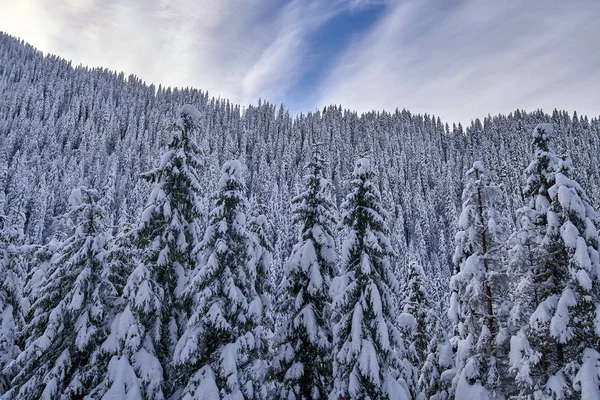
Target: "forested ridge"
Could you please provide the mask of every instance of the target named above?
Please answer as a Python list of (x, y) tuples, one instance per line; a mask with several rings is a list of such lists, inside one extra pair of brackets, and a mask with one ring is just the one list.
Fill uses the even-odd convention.
[(600, 266), (597, 213), (600, 199), (600, 120), (562, 111), (521, 111), (474, 120), (467, 126), (446, 123), (432, 115), (417, 115), (406, 111), (359, 113), (333, 106), (293, 117), (285, 107), (262, 101), (244, 108), (196, 89), (161, 88), (105, 69), (80, 68), (0, 33), (0, 318), (0, 393), (3, 399), (73, 398), (136, 399), (340, 399), (371, 399), (600, 398)]

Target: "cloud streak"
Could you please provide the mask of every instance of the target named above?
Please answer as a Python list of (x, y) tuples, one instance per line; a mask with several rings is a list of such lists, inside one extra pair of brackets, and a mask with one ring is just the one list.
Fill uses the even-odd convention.
[(359, 41), (349, 46), (339, 58), (319, 92), (321, 106), (332, 103), (359, 110), (406, 108), (414, 112), (433, 113), (447, 120), (467, 122), (490, 113), (510, 112), (517, 108), (551, 110), (556, 107), (598, 115), (600, 111), (600, 67), (600, 53), (596, 50), (600, 42), (600, 26), (597, 22), (600, 6), (597, 1), (524, 1), (488, 2), (465, 0), (440, 7), (440, 2), (430, 0), (414, 1), (392, 3), (383, 20)]
[(246, 104), (259, 98), (291, 104), (294, 112), (299, 103), (305, 111), (333, 103), (361, 111), (401, 108), (438, 115), (446, 120), (468, 123), (472, 118), (524, 108), (529, 110), (563, 108), (597, 116), (600, 112), (600, 23), (600, 2), (596, 0), (520, 0), (500, 1), (458, 0), (298, 0), (200, 0), (24, 0), (7, 2), (0, 14), (0, 30), (22, 38), (40, 49), (89, 66), (100, 66), (137, 75), (148, 82), (170, 86), (190, 86), (209, 91), (211, 95)]
[(24, 39), (44, 51), (54, 53), (85, 65), (106, 67), (135, 74), (150, 82), (174, 86), (192, 86), (207, 90), (213, 95), (244, 103), (256, 101), (258, 97), (283, 102), (287, 93), (301, 74), (303, 55), (307, 52), (306, 37), (346, 5), (322, 0), (296, 0), (283, 4), (276, 0), (165, 1), (123, 0), (60, 0), (52, 3), (42, 0), (30, 0), (8, 4), (8, 11), (0, 15), (0, 29)]

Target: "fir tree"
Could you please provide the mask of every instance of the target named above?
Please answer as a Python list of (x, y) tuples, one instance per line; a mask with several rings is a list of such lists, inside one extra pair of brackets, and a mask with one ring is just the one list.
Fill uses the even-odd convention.
[(373, 173), (369, 159), (361, 158), (356, 162), (352, 177), (350, 191), (343, 205), (343, 221), (347, 229), (347, 234), (342, 251), (342, 270), (333, 289), (336, 294), (334, 308), (338, 314), (333, 332), (334, 336), (334, 386), (329, 399), (338, 399), (339, 395), (349, 398), (378, 399), (389, 399), (394, 400), (410, 398), (409, 380), (413, 377), (412, 366), (405, 358), (406, 348), (393, 318), (393, 310), (396, 304), (394, 297), (398, 290), (398, 284), (390, 268), (389, 257), (393, 255), (380, 194), (373, 180)]
[(299, 242), (295, 245), (285, 267), (285, 276), (278, 290), (277, 297), (277, 311), (282, 323), (275, 338), (276, 351), (273, 362), (273, 371), (276, 384), (275, 397), (293, 400), (313, 400), (320, 399), (329, 394), (332, 388), (331, 375), (333, 369), (332, 360), (331, 301), (328, 293), (335, 270), (336, 254), (335, 250), (334, 229), (336, 225), (336, 212), (330, 192), (331, 184), (323, 177), (326, 164), (319, 151), (317, 145), (314, 145), (312, 158), (306, 167), (305, 190), (293, 200), (295, 217), (294, 222), (300, 226)]
[[(142, 175), (154, 187), (137, 227), (129, 234), (125, 231), (111, 260), (114, 267), (131, 273), (128, 278), (119, 305), (119, 311), (111, 325), (110, 335), (102, 346), (105, 353), (112, 355), (107, 373), (94, 393), (116, 396), (137, 393), (148, 399), (162, 399), (168, 397), (175, 390), (171, 364), (176, 343), (185, 325), (187, 311), (178, 297), (186, 282), (188, 274), (195, 267), (198, 242), (198, 219), (200, 214), (197, 201), (200, 192), (197, 174), (201, 164), (195, 136), (200, 113), (191, 105), (185, 105), (179, 109), (180, 118), (173, 124), (173, 137), (157, 168)], [(133, 243), (137, 248), (132, 248), (121, 241)]]
[(518, 231), (513, 235), (513, 245), (510, 262), (511, 274), (514, 278), (512, 294), (513, 300), (513, 307), (511, 311), (511, 323), (514, 331), (511, 340), (510, 367), (515, 375), (520, 397), (534, 399), (537, 392), (540, 396), (550, 377), (558, 371), (558, 365), (555, 361), (558, 357), (558, 347), (549, 334), (549, 314), (546, 321), (533, 322), (532, 317), (537, 310), (544, 311), (544, 300), (557, 291), (555, 271), (547, 267), (552, 258), (544, 248), (544, 242), (548, 227), (548, 214), (551, 202), (549, 190), (554, 184), (560, 158), (550, 149), (550, 141), (554, 128), (549, 124), (540, 124), (533, 130), (534, 157), (526, 171), (527, 183), (524, 194), (529, 202), (519, 210), (520, 224)]
[[(23, 280), (27, 267), (25, 260), (25, 250), (23, 245), (24, 235), (22, 230), (12, 224), (10, 216), (0, 216), (0, 322), (0, 396), (10, 387), (10, 379), (4, 372), (9, 363), (15, 360), (20, 351), (18, 334), (24, 325)], [(14, 211), (19, 214), (19, 209)]]
[(106, 260), (110, 235), (104, 231), (103, 219), (104, 211), (98, 204), (98, 192), (82, 188), (73, 190), (69, 200), (71, 207), (70, 216), (76, 220), (75, 232), (57, 250), (58, 254), (53, 258), (46, 279), (41, 286), (36, 300), (32, 305), (28, 323), (22, 332), (26, 338), (24, 350), (8, 369), (14, 376), (11, 390), (4, 395), (7, 399), (36, 398), (55, 399), (82, 396), (90, 391), (105, 367), (98, 359), (96, 350), (104, 338), (111, 309), (117, 294), (110, 278), (111, 274)]
[(457, 244), (453, 260), (456, 266), (456, 271), (451, 280), (450, 287), (452, 291), (450, 308), (448, 314), (454, 326), (454, 331), (457, 336), (457, 350), (455, 362), (456, 375), (453, 381), (453, 387), (456, 397), (461, 398), (476, 395), (487, 397), (499, 396), (502, 389), (500, 380), (503, 373), (498, 364), (502, 355), (498, 353), (497, 335), (499, 331), (498, 311), (500, 298), (496, 290), (500, 287), (496, 280), (498, 275), (503, 273), (499, 268), (499, 247), (497, 217), (492, 206), (492, 191), (486, 180), (481, 162), (475, 162), (467, 174), (467, 182), (463, 194), (463, 207), (459, 222), (459, 230), (456, 236)]
[[(594, 358), (594, 352), (600, 349), (600, 275), (600, 261), (598, 227), (599, 219), (583, 189), (571, 176), (572, 163), (570, 157), (565, 157), (559, 164), (559, 171), (555, 177), (555, 183), (549, 190), (551, 202), (548, 214), (548, 229), (543, 244), (547, 252), (552, 255), (549, 266), (555, 273), (558, 288), (556, 296), (552, 296), (543, 302), (549, 306), (555, 302), (550, 321), (550, 335), (557, 343), (558, 359), (560, 370), (569, 387), (562, 390), (568, 395), (573, 385), (580, 393), (571, 393), (570, 398), (593, 397), (600, 392), (600, 384), (597, 379), (593, 382), (587, 382), (580, 374), (579, 385), (574, 385), (583, 361), (583, 357)], [(600, 366), (596, 364), (596, 378), (600, 377)], [(538, 315), (537, 311), (533, 318), (534, 322)]]
[(174, 360), (182, 386), (182, 399), (265, 399), (266, 395), (265, 379), (267, 363), (259, 357), (266, 347), (263, 323), (264, 303), (256, 289), (257, 269), (257, 257), (253, 254), (255, 239), (247, 228), (245, 190), (241, 174), (242, 164), (236, 160), (223, 164), (216, 204), (210, 215), (210, 222), (201, 245), (200, 261), (184, 293), (184, 297), (188, 303), (193, 304), (193, 311), (185, 331), (177, 345)]
[(600, 305), (600, 256), (598, 250), (600, 243), (597, 230), (598, 216), (590, 205), (586, 194), (579, 184), (570, 178), (571, 160), (566, 157), (558, 162), (558, 171), (554, 176), (554, 183), (548, 190), (550, 202), (546, 216), (546, 233), (540, 244), (540, 253), (546, 255), (538, 271), (540, 275), (530, 284), (536, 286), (534, 292), (538, 297), (539, 304), (529, 319), (529, 323), (512, 339), (511, 360), (521, 382), (525, 383), (522, 394), (532, 398), (540, 397), (570, 399), (596, 397), (600, 391), (597, 350), (600, 346), (600, 328), (598, 324)]
[(416, 261), (412, 260), (408, 264), (408, 272), (407, 281), (403, 290), (404, 298), (402, 302), (404, 313), (412, 316), (415, 320), (415, 327), (408, 332), (407, 337), (410, 353), (414, 354), (413, 365), (422, 365), (427, 354), (428, 340), (428, 327), (431, 317), (428, 312), (431, 308), (429, 297), (426, 293), (426, 277), (422, 267)]
[[(200, 186), (197, 174), (202, 162), (197, 158), (200, 152), (196, 144), (196, 132), (200, 116), (198, 110), (192, 105), (183, 105), (179, 111), (180, 118), (173, 124), (173, 137), (157, 168), (142, 175), (154, 187), (134, 234), (135, 243), (141, 250), (142, 271), (133, 279), (147, 280), (151, 282), (152, 293), (158, 295), (160, 312), (150, 314), (147, 329), (152, 332), (152, 344), (163, 371), (163, 392), (166, 397), (173, 389), (173, 376), (169, 375), (175, 345), (185, 326), (187, 312), (178, 301), (178, 297), (186, 282), (188, 274), (195, 266), (199, 232), (198, 221), (200, 214), (198, 199), (200, 195)], [(151, 312), (153, 308), (146, 305), (140, 312)]]
[[(248, 221), (249, 229), (252, 234), (254, 248), (252, 252), (254, 258), (252, 262), (256, 267), (256, 279), (255, 283), (256, 291), (261, 300), (263, 309), (262, 324), (262, 337), (261, 341), (265, 341), (269, 345), (273, 335), (275, 321), (273, 313), (272, 299), (274, 295), (272, 270), (273, 264), (273, 252), (271, 236), (272, 227), (264, 214), (260, 213), (256, 215), (259, 211), (258, 208), (251, 207), (249, 222)], [(270, 353), (270, 349), (266, 345), (262, 350), (260, 354), (261, 359), (265, 360), (269, 359)]]
[(429, 338), (426, 351), (426, 355), (422, 363), (418, 381), (419, 393), (417, 399), (440, 400), (446, 400), (450, 398), (450, 389), (454, 375), (454, 356), (451, 343), (445, 330), (445, 323), (442, 322), (442, 301), (435, 308), (431, 309), (427, 312), (427, 330)]

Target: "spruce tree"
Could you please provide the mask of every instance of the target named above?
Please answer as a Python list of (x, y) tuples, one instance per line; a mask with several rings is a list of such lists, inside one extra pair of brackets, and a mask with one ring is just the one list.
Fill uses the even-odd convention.
[[(253, 241), (253, 258), (252, 262), (256, 267), (256, 279), (255, 283), (256, 291), (261, 300), (263, 309), (262, 326), (261, 330), (262, 340), (270, 344), (273, 335), (275, 320), (273, 312), (273, 303), (274, 289), (272, 268), (273, 266), (273, 247), (270, 233), (272, 229), (270, 222), (264, 214), (260, 213), (257, 206), (251, 207), (248, 225)], [(269, 346), (265, 346), (262, 350), (260, 355), (261, 359), (268, 360), (270, 355), (270, 350)]]
[(194, 308), (186, 328), (176, 347), (174, 363), (177, 370), (183, 399), (265, 399), (267, 394), (264, 382), (267, 364), (260, 357), (266, 347), (263, 323), (264, 303), (256, 289), (257, 269), (257, 257), (253, 254), (255, 239), (247, 227), (245, 189), (241, 174), (242, 166), (238, 160), (232, 160), (223, 165), (215, 207), (210, 214), (210, 222), (200, 246), (201, 252), (200, 260), (183, 294), (184, 300)]
[(275, 397), (293, 400), (314, 400), (323, 398), (331, 392), (332, 355), (331, 304), (329, 289), (336, 265), (334, 230), (336, 225), (336, 211), (331, 195), (331, 183), (324, 178), (326, 163), (321, 155), (317, 145), (313, 145), (313, 153), (310, 161), (306, 167), (305, 190), (293, 199), (295, 217), (294, 222), (300, 227), (299, 241), (294, 247), (285, 267), (284, 278), (277, 292), (277, 312), (282, 324), (276, 334), (274, 345), (276, 349), (273, 361), (273, 372), (276, 383)]
[(409, 331), (407, 337), (410, 352), (415, 356), (414, 365), (422, 365), (427, 354), (428, 340), (428, 325), (432, 322), (430, 313), (431, 307), (429, 296), (426, 293), (426, 277), (422, 267), (415, 260), (411, 260), (408, 264), (408, 270), (407, 281), (404, 287), (403, 293), (404, 297), (402, 301), (403, 309), (404, 313), (412, 316), (415, 320), (414, 328)]
[(549, 124), (540, 124), (533, 130), (534, 157), (526, 170), (527, 180), (524, 192), (528, 203), (518, 211), (520, 222), (519, 228), (512, 238), (513, 246), (510, 253), (510, 273), (513, 278), (511, 321), (513, 333), (511, 340), (510, 365), (519, 389), (519, 396), (530, 399), (541, 396), (550, 376), (554, 376), (558, 369), (558, 363), (554, 360), (558, 359), (558, 346), (549, 334), (549, 318), (545, 321), (533, 322), (532, 317), (537, 310), (543, 311), (546, 299), (558, 290), (555, 273), (560, 273), (548, 267), (553, 256), (546, 251), (544, 243), (548, 228), (548, 213), (550, 209), (551, 201), (549, 190), (555, 183), (560, 158), (551, 150), (550, 143), (553, 133), (553, 127)]
[(434, 308), (430, 309), (427, 313), (427, 331), (429, 339), (427, 346), (426, 355), (421, 365), (418, 383), (419, 393), (417, 399), (438, 400), (448, 400), (454, 372), (454, 356), (449, 338), (447, 332), (444, 330), (446, 326), (446, 321), (442, 321), (442, 314), (441, 309), (446, 306), (441, 302)]
[[(550, 323), (550, 336), (557, 341), (560, 371), (569, 387), (564, 388), (565, 398), (597, 397), (600, 392), (600, 366), (598, 362), (597, 352), (600, 348), (600, 241), (598, 233), (599, 219), (597, 214), (590, 204), (589, 198), (579, 183), (572, 179), (572, 160), (567, 156), (559, 162), (559, 171), (555, 177), (555, 183), (549, 190), (551, 202), (548, 214), (548, 230), (543, 244), (548, 253), (553, 255), (550, 266), (554, 271), (562, 271), (556, 274), (558, 286), (557, 295), (554, 299), (545, 301), (547, 305), (556, 302), (552, 309)], [(596, 363), (596, 380), (591, 382), (587, 376), (592, 369), (589, 363)], [(588, 363), (583, 372), (579, 372), (584, 362)], [(570, 394), (573, 386), (576, 393)], [(539, 316), (537, 311), (533, 319)]]
[(504, 272), (500, 270), (498, 226), (492, 203), (492, 191), (485, 177), (482, 163), (477, 161), (466, 175), (467, 182), (462, 197), (463, 205), (456, 237), (457, 244), (453, 260), (456, 266), (456, 271), (451, 280), (450, 285), (452, 292), (450, 308), (448, 314), (453, 324), (457, 342), (457, 349), (455, 361), (456, 375), (452, 383), (456, 398), (460, 398), (477, 395), (486, 398), (501, 395), (501, 378), (504, 372), (499, 368), (499, 360), (502, 356), (498, 351), (497, 335), (499, 331), (499, 298), (497, 278)]
[(172, 126), (173, 137), (157, 168), (141, 175), (154, 186), (145, 208), (142, 213), (137, 227), (123, 237), (122, 241), (131, 241), (135, 248), (129, 248), (125, 242), (111, 260), (115, 268), (131, 271), (123, 291), (118, 313), (111, 325), (110, 335), (102, 346), (104, 351), (111, 356), (109, 369), (94, 393), (118, 395), (140, 392), (145, 399), (161, 399), (169, 397), (175, 390), (171, 364), (176, 343), (185, 326), (188, 310), (179, 297), (190, 273), (195, 266), (199, 232), (198, 221), (200, 213), (197, 199), (200, 194), (198, 170), (201, 166), (196, 135), (200, 114), (194, 106), (184, 104), (179, 111), (179, 117)]
[(37, 298), (32, 305), (28, 323), (25, 327), (23, 334), (26, 339), (23, 351), (15, 361), (9, 365), (8, 371), (14, 375), (11, 390), (4, 395), (8, 399), (29, 399), (38, 398), (51, 399), (80, 397), (88, 393), (102, 374), (105, 366), (98, 358), (97, 351), (106, 334), (107, 324), (117, 293), (110, 279), (111, 274), (106, 258), (108, 251), (110, 236), (105, 230), (103, 222), (104, 211), (98, 204), (99, 196), (96, 190), (81, 188), (73, 190), (69, 199), (71, 210), (69, 214), (76, 222), (74, 233), (58, 248), (47, 273), (47, 277), (40, 287)]
[(348, 232), (342, 248), (341, 275), (337, 277), (333, 291), (336, 295), (333, 307), (336, 311), (336, 324), (334, 328), (334, 386), (329, 399), (338, 399), (341, 394), (344, 398), (380, 399), (398, 400), (410, 398), (409, 381), (413, 376), (411, 363), (405, 359), (406, 349), (393, 317), (397, 302), (394, 295), (398, 292), (398, 284), (391, 270), (389, 259), (393, 254), (379, 191), (373, 179), (374, 175), (369, 159), (361, 158), (355, 164), (349, 193), (343, 205), (343, 222)]
[[(597, 230), (598, 218), (581, 186), (569, 177), (572, 166), (570, 158), (564, 157), (559, 161), (553, 184), (548, 190), (550, 202), (546, 216), (546, 233), (540, 244), (540, 252), (545, 255), (535, 285), (534, 293), (538, 296), (539, 304), (529, 319), (529, 323), (513, 338), (512, 359), (518, 377), (525, 383), (522, 393), (526, 396), (534, 398), (542, 397), (571, 399), (582, 398), (595, 398), (600, 392), (600, 368), (597, 350), (600, 346), (600, 327), (598, 323), (600, 306), (600, 255), (598, 251), (600, 243)], [(535, 382), (531, 376), (538, 378)]]
[[(20, 354), (18, 333), (24, 324), (24, 308), (23, 280), (27, 267), (25, 260), (26, 250), (23, 244), (24, 238), (23, 230), (13, 224), (11, 216), (0, 216), (0, 340), (0, 396), (10, 387), (10, 378), (5, 372), (5, 368)], [(20, 213), (19, 209), (9, 214)]]

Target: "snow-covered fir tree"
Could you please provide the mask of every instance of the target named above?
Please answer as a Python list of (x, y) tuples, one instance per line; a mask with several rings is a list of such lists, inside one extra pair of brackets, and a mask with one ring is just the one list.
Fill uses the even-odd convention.
[[(560, 370), (556, 376), (566, 379), (565, 386), (562, 390), (566, 398), (598, 398), (600, 394), (600, 366), (598, 362), (598, 352), (600, 348), (600, 263), (598, 227), (600, 220), (583, 188), (571, 178), (572, 160), (567, 156), (559, 162), (559, 171), (555, 177), (555, 183), (549, 190), (551, 202), (548, 214), (548, 229), (543, 245), (552, 256), (549, 266), (556, 274), (558, 290), (544, 301), (544, 312), (550, 311), (550, 336), (557, 341)], [(546, 315), (541, 315), (536, 311), (531, 320), (535, 322), (545, 322)], [(586, 367), (579, 373), (585, 357)], [(593, 379), (593, 364), (595, 364), (595, 379)], [(559, 387), (552, 387), (556, 392)], [(575, 393), (571, 394), (573, 386)]]
[[(551, 181), (553, 185), (547, 189), (548, 199), (545, 218), (546, 231), (542, 239), (535, 242), (537, 253), (541, 255), (520, 282), (521, 296), (517, 300), (527, 300), (518, 310), (527, 310), (533, 300), (538, 305), (525, 323), (511, 341), (511, 364), (522, 387), (521, 396), (529, 398), (555, 398), (559, 399), (596, 398), (600, 395), (600, 365), (597, 350), (600, 346), (600, 265), (598, 229), (598, 217), (582, 187), (570, 177), (572, 165), (570, 158), (566, 156), (559, 159)], [(539, 126), (534, 134), (539, 134)]]
[(534, 156), (526, 170), (527, 180), (524, 192), (528, 204), (518, 210), (520, 226), (511, 239), (513, 246), (510, 253), (510, 273), (513, 281), (511, 295), (514, 299), (510, 317), (513, 333), (511, 344), (510, 364), (519, 388), (518, 394), (524, 398), (534, 398), (535, 393), (541, 393), (553, 371), (547, 371), (542, 360), (542, 353), (546, 359), (555, 359), (557, 348), (549, 336), (548, 321), (542, 326), (536, 323), (537, 330), (530, 327), (531, 317), (543, 301), (556, 289), (552, 270), (545, 268), (551, 256), (545, 250), (543, 244), (548, 228), (548, 213), (551, 201), (549, 190), (554, 184), (560, 158), (550, 148), (550, 141), (553, 135), (553, 128), (551, 124), (539, 124), (533, 131)]
[(428, 341), (428, 328), (431, 318), (429, 311), (431, 308), (430, 300), (426, 292), (426, 277), (422, 267), (417, 261), (411, 260), (408, 264), (407, 282), (404, 286), (402, 293), (404, 297), (402, 301), (403, 312), (412, 316), (415, 320), (415, 325), (407, 334), (407, 342), (410, 353), (414, 355), (413, 361), (414, 365), (422, 365), (427, 353)]
[(95, 389), (94, 393), (99, 396), (113, 397), (138, 395), (148, 399), (163, 399), (171, 395), (175, 390), (171, 364), (175, 345), (185, 325), (188, 311), (178, 297), (186, 282), (189, 273), (195, 267), (199, 233), (198, 220), (200, 215), (197, 198), (200, 194), (198, 172), (201, 167), (196, 132), (200, 115), (196, 108), (190, 105), (185, 105), (179, 109), (179, 117), (172, 127), (173, 135), (167, 151), (163, 156), (157, 168), (143, 175), (154, 187), (137, 227), (130, 232), (125, 232), (119, 237), (111, 258), (112, 267), (129, 273), (118, 307), (119, 312), (111, 324), (109, 337), (102, 345), (102, 349), (110, 358), (109, 367), (102, 381)]
[(322, 157), (317, 144), (313, 146), (313, 152), (311, 160), (306, 167), (305, 187), (301, 194), (293, 199), (295, 216), (294, 221), (300, 228), (299, 239), (285, 265), (284, 278), (277, 292), (277, 312), (282, 324), (276, 333), (274, 344), (276, 351), (273, 357), (273, 371), (276, 389), (273, 397), (292, 400), (313, 400), (322, 399), (330, 393), (332, 388), (332, 352), (331, 301), (329, 292), (332, 278), (335, 274), (336, 262), (335, 239), (336, 211), (331, 194), (331, 184), (325, 177), (326, 162)]
[(493, 207), (493, 191), (486, 179), (481, 161), (475, 162), (466, 175), (467, 182), (463, 194), (463, 205), (456, 237), (457, 245), (453, 260), (457, 268), (450, 282), (450, 288), (452, 292), (448, 314), (453, 324), (457, 349), (455, 359), (455, 377), (453, 381), (453, 390), (456, 398), (496, 398), (502, 395), (501, 379), (506, 373), (500, 365), (501, 354), (499, 348), (504, 342), (498, 340), (500, 303), (503, 299), (498, 291), (502, 282), (502, 275), (506, 272), (501, 269), (501, 244), (498, 239), (499, 231), (497, 217)]
[(245, 399), (265, 399), (267, 395), (264, 381), (267, 371), (266, 361), (260, 358), (267, 346), (263, 323), (264, 303), (257, 290), (257, 257), (253, 253), (255, 249), (255, 239), (247, 227), (245, 187), (242, 177), (242, 164), (234, 159), (223, 165), (215, 207), (211, 212), (209, 224), (200, 247), (201, 253), (200, 260), (182, 296), (192, 305), (193, 312), (177, 345), (174, 360), (183, 399), (207, 400), (218, 399), (240, 400)]
[(79, 188), (72, 191), (69, 200), (71, 208), (70, 216), (76, 222), (74, 233), (58, 248), (47, 273), (47, 277), (40, 287), (38, 297), (32, 305), (28, 323), (24, 328), (23, 334), (26, 339), (23, 351), (8, 367), (8, 372), (13, 375), (12, 387), (4, 396), (8, 399), (52, 399), (81, 397), (90, 391), (105, 367), (98, 357), (98, 349), (106, 334), (107, 323), (111, 315), (117, 292), (110, 279), (110, 269), (106, 261), (110, 236), (106, 231), (102, 219), (105, 211), (98, 205), (99, 195), (94, 189)]
[[(24, 308), (25, 295), (23, 291), (24, 279), (27, 269), (25, 258), (25, 250), (23, 245), (24, 235), (23, 230), (19, 228), (20, 224), (15, 225), (13, 219), (9, 216), (0, 216), (0, 396), (10, 387), (10, 377), (3, 371), (20, 353), (18, 332), (23, 328), (25, 312)], [(20, 210), (14, 210), (11, 215), (15, 213), (20, 214)]]
[(383, 399), (398, 400), (409, 399), (412, 385), (413, 367), (405, 357), (407, 351), (393, 316), (398, 303), (395, 297), (400, 287), (390, 268), (389, 257), (394, 254), (388, 234), (380, 193), (374, 181), (374, 173), (369, 159), (361, 158), (355, 164), (349, 193), (342, 206), (344, 224), (347, 229), (347, 235), (342, 247), (341, 275), (337, 277), (333, 290), (335, 297), (336, 323), (333, 330), (334, 338), (334, 386), (329, 399), (338, 399), (340, 395), (352, 399), (357, 398), (375, 400)]
[(420, 364), (418, 384), (419, 391), (417, 399), (440, 400), (448, 400), (450, 397), (452, 382), (454, 375), (454, 356), (452, 347), (447, 333), (445, 329), (447, 325), (446, 321), (442, 321), (442, 314), (441, 310), (446, 304), (440, 301), (437, 306), (427, 311), (427, 327), (426, 332), (419, 332), (421, 335), (427, 333), (429, 340), (426, 351), (426, 355), (424, 359)]
[[(198, 198), (201, 194), (198, 173), (201, 167), (200, 150), (196, 144), (198, 125), (201, 117), (195, 106), (185, 105), (179, 109), (179, 117), (172, 126), (173, 137), (157, 168), (141, 175), (154, 186), (137, 228), (133, 232), (135, 245), (141, 250), (140, 257), (141, 266), (136, 267), (129, 282), (134, 286), (130, 290), (139, 292), (134, 297), (140, 297), (143, 305), (140, 309), (142, 320), (146, 319), (146, 330), (151, 333), (151, 345), (162, 367), (163, 380), (162, 384), (163, 395), (168, 396), (173, 390), (173, 377), (170, 373), (174, 348), (184, 328), (188, 312), (178, 298), (181, 291), (186, 283), (188, 275), (196, 265), (196, 253), (200, 235), (198, 223), (200, 216)], [(153, 294), (159, 298), (149, 301)]]
[[(251, 204), (248, 225), (254, 242), (252, 251), (253, 259), (251, 262), (256, 266), (256, 278), (255, 285), (256, 291), (261, 300), (263, 309), (262, 316), (261, 341), (265, 341), (270, 345), (273, 335), (275, 320), (273, 305), (274, 288), (273, 279), (273, 249), (271, 235), (272, 228), (270, 222), (264, 214), (260, 212), (257, 205)], [(260, 353), (260, 358), (267, 361), (270, 357), (270, 350), (269, 346), (263, 346)]]

